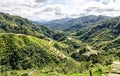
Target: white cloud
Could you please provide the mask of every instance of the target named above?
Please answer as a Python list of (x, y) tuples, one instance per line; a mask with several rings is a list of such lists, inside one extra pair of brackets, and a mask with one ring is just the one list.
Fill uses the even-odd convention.
[(49, 20), (61, 18), (68, 17), (76, 17), (88, 15), (100, 15), (115, 16), (119, 16), (120, 14), (120, 0), (115, 0), (115, 2), (112, 0), (101, 0), (98, 2), (95, 0), (61, 0), (59, 4), (58, 1), (54, 0), (0, 0), (0, 12), (4, 12), (16, 15), (20, 15), (20, 16), (28, 18), (34, 20)]
[(35, 0), (35, 2), (47, 2), (51, 0), (49, 0)]
[(114, 0), (101, 0), (102, 3), (106, 5), (113, 1)]

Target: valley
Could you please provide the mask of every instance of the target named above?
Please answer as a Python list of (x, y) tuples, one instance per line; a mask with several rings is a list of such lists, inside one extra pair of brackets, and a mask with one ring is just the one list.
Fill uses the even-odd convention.
[(52, 21), (48, 23), (44, 23), (44, 25), (39, 23), (34, 23), (34, 22), (22, 17), (18, 16), (14, 16), (4, 13), (0, 13), (0, 76), (92, 76), (105, 76), (120, 76), (120, 23), (120, 17), (115, 17), (115, 18), (104, 16), (96, 16), (92, 15), (78, 18), (74, 19), (64, 19)]

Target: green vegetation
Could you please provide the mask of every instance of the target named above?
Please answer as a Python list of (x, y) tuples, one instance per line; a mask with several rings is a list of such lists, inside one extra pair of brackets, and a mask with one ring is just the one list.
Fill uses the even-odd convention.
[[(95, 17), (97, 16), (88, 16), (75, 20), (75, 23), (72, 24), (74, 26), (67, 27), (68, 25), (66, 24), (64, 31), (66, 30), (67, 32), (57, 31), (51, 29), (45, 26), (41, 25), (35, 24), (27, 19), (17, 16), (12, 16), (8, 14), (0, 13), (0, 76), (100, 76), (104, 75), (106, 76), (111, 73), (115, 73), (119, 74), (120, 73), (119, 68), (118, 68), (120, 64), (119, 59), (120, 61), (120, 25), (119, 20), (120, 22), (120, 17), (115, 18), (107, 20), (105, 20), (109, 18), (108, 17), (104, 18), (103, 16)], [(70, 18), (66, 20), (70, 25), (72, 21), (69, 23)], [(80, 23), (79, 19), (80, 20), (83, 19)], [(104, 20), (106, 21), (101, 21)]]
[(5, 35), (0, 35), (0, 39), (1, 39), (0, 41), (3, 41), (0, 45), (5, 47), (1, 47), (1, 65), (3, 65), (10, 66), (12, 70), (16, 69), (20, 70), (21, 69), (30, 69), (34, 67), (42, 67), (40, 66), (44, 67), (44, 65), (48, 64), (48, 63), (56, 61), (57, 62), (59, 62), (59, 59), (51, 54), (48, 54), (50, 53), (46, 51), (49, 50), (49, 51), (52, 49), (48, 49), (53, 47), (48, 44), (47, 46), (48, 41), (43, 40), (35, 38), (36, 37), (22, 35), (21, 33), (21, 35), (17, 34), (3, 34)]
[(89, 26), (97, 23), (105, 20), (110, 19), (110, 17), (104, 16), (99, 16), (89, 15), (91, 16), (87, 16), (76, 18), (75, 19), (73, 18), (74, 19), (71, 18), (60, 19), (52, 21), (45, 23), (45, 25), (52, 28), (57, 30), (61, 30), (67, 32), (71, 32), (76, 31), (85, 27), (88, 27)]
[(48, 38), (53, 38), (53, 37), (57, 40), (60, 40), (58, 39), (56, 39), (54, 36), (58, 34), (59, 33), (59, 37), (60, 38), (62, 39), (62, 35), (61, 37), (60, 34), (65, 35), (64, 34), (64, 33), (61, 32), (61, 33), (60, 33), (57, 31), (51, 29), (42, 25), (39, 25), (35, 24), (31, 21), (27, 19), (17, 16), (12, 16), (8, 14), (0, 13), (0, 33), (10, 33), (23, 34), (35, 36), (39, 38), (45, 38), (45, 36), (50, 37)]
[[(117, 17), (115, 18), (101, 22), (95, 25), (88, 27), (88, 29), (83, 29), (76, 33), (76, 36), (81, 40), (86, 43), (88, 43), (92, 48), (93, 46), (93, 49), (98, 51), (99, 52), (98, 56), (99, 55), (103, 54), (102, 57), (106, 56), (107, 57), (111, 56), (110, 59), (119, 59), (120, 45), (119, 47), (120, 43), (119, 44), (120, 38), (119, 40), (120, 36), (120, 28), (119, 30), (120, 26), (119, 24), (120, 18), (120, 17)], [(84, 31), (87, 30), (89, 31)]]

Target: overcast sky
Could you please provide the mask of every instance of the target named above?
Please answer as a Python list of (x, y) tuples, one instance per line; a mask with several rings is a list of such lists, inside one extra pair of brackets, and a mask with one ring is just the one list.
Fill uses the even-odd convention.
[(9, 13), (13, 15), (17, 15), (27, 18), (31, 20), (50, 20), (64, 18), (74, 18), (82, 16), (91, 15), (98, 15), (115, 16), (120, 16), (120, 0), (0, 0), (0, 12), (2, 12)]

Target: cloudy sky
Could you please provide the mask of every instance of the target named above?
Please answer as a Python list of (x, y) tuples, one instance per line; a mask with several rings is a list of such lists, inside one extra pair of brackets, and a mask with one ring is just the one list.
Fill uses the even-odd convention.
[(51, 20), (63, 18), (74, 18), (82, 16), (91, 15), (98, 15), (115, 16), (120, 16), (120, 0), (0, 0), (0, 12), (2, 12), (9, 13), (13, 15), (17, 15), (27, 18), (31, 20)]

